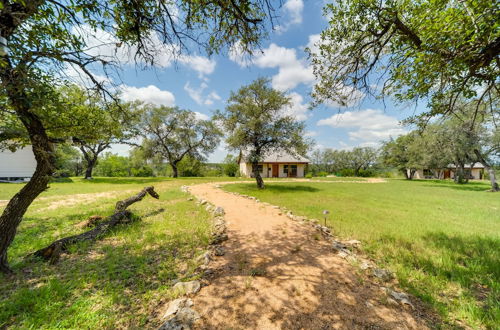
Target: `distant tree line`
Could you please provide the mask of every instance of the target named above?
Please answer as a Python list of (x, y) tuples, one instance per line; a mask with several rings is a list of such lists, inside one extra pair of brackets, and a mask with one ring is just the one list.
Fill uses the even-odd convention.
[(309, 167), (309, 171), (312, 176), (323, 176), (327, 175), (348, 176), (358, 176), (365, 177), (377, 175), (378, 165), (378, 149), (371, 147), (358, 147), (351, 150), (336, 150), (328, 148), (321, 150), (315, 150), (310, 156), (311, 164)]

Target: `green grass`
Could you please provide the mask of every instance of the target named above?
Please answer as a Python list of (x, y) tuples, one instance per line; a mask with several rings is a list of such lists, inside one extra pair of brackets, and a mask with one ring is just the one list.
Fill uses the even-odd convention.
[[(101, 178), (90, 181), (73, 179), (74, 183), (54, 183), (28, 211), (9, 252), (9, 259), (16, 274), (11, 278), (0, 276), (0, 327), (49, 329), (60, 328), (130, 328), (158, 327), (158, 318), (152, 317), (160, 304), (172, 298), (174, 294), (170, 289), (174, 280), (189, 277), (197, 266), (196, 257), (206, 249), (210, 236), (210, 216), (203, 208), (187, 200), (188, 195), (180, 191), (179, 187), (184, 184), (207, 181), (212, 179), (190, 179), (186, 180), (158, 179)], [(111, 234), (92, 244), (81, 244), (72, 248), (71, 253), (62, 257), (58, 264), (52, 265), (42, 261), (35, 261), (23, 258), (28, 254), (47, 245), (58, 238), (87, 230), (76, 225), (93, 214), (110, 215), (116, 201), (136, 193), (145, 185), (154, 185), (160, 196), (160, 201), (148, 197), (128, 208), (137, 216), (147, 216), (140, 221), (115, 228)], [(0, 194), (3, 199), (10, 198), (22, 185), (0, 184)], [(97, 198), (87, 195), (87, 199), (72, 201), (75, 193), (110, 193)], [(69, 204), (56, 204), (70, 200)]]
[(488, 183), (474, 182), (464, 185), (458, 185), (448, 181), (419, 181), (389, 180), (388, 183), (371, 184), (355, 183), (269, 183), (265, 190), (259, 191), (254, 184), (238, 184), (224, 186), (227, 190), (254, 196), (266, 202), (287, 207), (296, 214), (322, 220), (322, 210), (330, 210), (327, 221), (336, 234), (344, 238), (354, 238), (362, 241), (365, 252), (381, 265), (395, 272), (402, 286), (409, 292), (417, 296), (438, 312), (446, 323), (453, 325), (466, 324), (474, 328), (497, 328), (500, 320), (500, 194), (487, 192)]

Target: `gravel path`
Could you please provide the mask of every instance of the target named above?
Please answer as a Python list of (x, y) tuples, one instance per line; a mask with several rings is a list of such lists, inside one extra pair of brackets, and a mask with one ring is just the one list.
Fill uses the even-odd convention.
[(213, 204), (224, 208), (229, 240), (224, 243), (226, 254), (210, 264), (216, 271), (208, 286), (204, 287), (193, 299), (195, 309), (202, 315), (196, 325), (198, 329), (384, 329), (426, 329), (426, 322), (416, 316), (417, 312), (408, 306), (390, 303), (381, 287), (344, 259), (333, 253), (331, 246), (313, 227), (288, 219), (279, 209), (220, 190), (213, 184), (202, 184), (189, 187), (192, 194)]

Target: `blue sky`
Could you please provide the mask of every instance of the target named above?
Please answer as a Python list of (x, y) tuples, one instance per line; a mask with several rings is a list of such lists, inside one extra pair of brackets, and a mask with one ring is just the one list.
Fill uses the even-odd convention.
[[(227, 54), (209, 58), (199, 54), (184, 55), (176, 63), (166, 56), (158, 56), (157, 64), (153, 69), (141, 70), (131, 64), (125, 64), (121, 73), (121, 84), (124, 100), (138, 99), (159, 104), (174, 105), (197, 112), (201, 118), (209, 116), (217, 109), (223, 109), (230, 92), (251, 82), (258, 77), (269, 77), (273, 87), (285, 91), (292, 99), (293, 105), (289, 110), (297, 119), (306, 121), (308, 134), (317, 142), (317, 148), (328, 148), (343, 149), (358, 146), (377, 146), (380, 141), (404, 133), (406, 129), (398, 125), (400, 120), (412, 114), (412, 110), (405, 110), (400, 107), (396, 107), (387, 99), (385, 107), (381, 102), (367, 97), (351, 107), (321, 106), (313, 110), (308, 110), (309, 94), (315, 81), (304, 48), (312, 45), (320, 33), (327, 25), (327, 21), (322, 15), (323, 1), (287, 0), (281, 9), (277, 29), (271, 32), (269, 39), (262, 42), (262, 52), (256, 52), (256, 56), (250, 62), (243, 60), (236, 49)], [(227, 153), (223, 143), (208, 159), (214, 162), (222, 161)], [(113, 146), (112, 151), (121, 154), (127, 154), (128, 146)]]

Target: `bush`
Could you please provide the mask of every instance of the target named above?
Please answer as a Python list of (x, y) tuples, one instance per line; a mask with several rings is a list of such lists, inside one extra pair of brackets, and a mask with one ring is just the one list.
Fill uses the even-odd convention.
[(323, 171), (316, 173), (316, 176), (319, 177), (325, 177), (330, 173)]
[(337, 175), (337, 176), (346, 177), (350, 177), (355, 176), (355, 172), (354, 169), (346, 168), (341, 170), (340, 171)]
[(131, 171), (132, 176), (137, 177), (150, 177), (154, 176), (154, 173), (152, 168), (148, 166), (143, 166), (139, 168), (132, 168)]
[(305, 178), (312, 178), (313, 176), (311, 172), (309, 174), (308, 172), (305, 176)]

